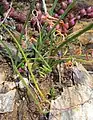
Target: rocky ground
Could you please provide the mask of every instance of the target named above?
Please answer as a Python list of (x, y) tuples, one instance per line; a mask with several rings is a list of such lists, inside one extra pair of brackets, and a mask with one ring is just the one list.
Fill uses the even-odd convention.
[[(19, 87), (14, 83), (17, 83), (16, 79), (14, 79), (14, 76), (12, 66), (10, 61), (5, 54), (5, 52), (0, 49), (0, 71), (0, 94), (2, 94), (2, 97), (3, 101), (6, 99), (6, 106), (4, 106), (5, 102), (3, 102), (0, 98), (0, 105), (4, 107), (1, 107), (0, 110), (0, 120), (48, 120), (49, 113), (48, 113), (44, 115), (40, 114), (33, 100), (27, 96), (27, 90), (25, 89), (19, 89)], [(51, 99), (50, 92), (50, 88), (54, 87), (56, 91), (56, 94), (54, 94), (52, 99), (56, 98), (56, 96), (59, 96), (63, 90), (60, 86), (57, 86), (57, 84), (59, 80), (58, 75), (58, 71), (54, 69), (53, 73), (44, 78), (39, 78), (40, 87), (44, 94), (49, 100)], [(81, 51), (85, 54), (89, 48), (93, 49), (93, 30), (91, 30), (86, 33), (82, 35), (78, 38), (79, 40), (82, 44), (82, 49)], [(18, 11), (20, 11), (24, 13), (24, 15), (28, 13), (29, 11), (29, 4), (23, 1), (14, 1), (13, 7)], [(88, 19), (88, 20), (85, 18), (76, 23), (76, 24), (73, 28), (73, 32), (76, 32), (74, 31), (79, 30), (88, 25), (88, 24), (93, 22), (92, 19)], [(6, 31), (4, 35), (2, 28), (1, 31), (1, 35), (2, 35), (5, 42), (12, 50), (14, 55), (16, 54), (16, 50), (14, 45), (12, 44), (10, 36), (9, 37), (6, 33)], [(17, 21), (13, 19), (9, 19), (8, 21), (4, 21), (10, 25), (15, 24), (15, 27), (17, 24), (17, 31), (12, 33), (17, 37), (21, 36), (20, 35), (20, 27), (18, 27), (18, 25), (20, 21)], [(91, 60), (91, 62), (81, 62), (89, 72), (93, 74), (93, 56), (90, 56), (89, 54), (89, 60)], [(74, 55), (78, 55), (78, 52), (76, 48), (80, 47), (79, 45), (73, 44), (69, 51), (71, 53)], [(89, 6), (89, 5), (93, 4), (93, 2), (92, 0), (86, 1), (88, 0), (84, 1), (79, 0), (82, 4), (85, 3)], [(44, 103), (43, 107), (45, 110), (49, 110), (49, 105), (45, 104)], [(35, 35), (36, 38), (38, 35), (37, 31), (36, 31), (32, 28), (28, 31), (32, 30)], [(6, 107), (10, 105), (7, 103), (11, 102), (9, 101), (10, 99), (13, 103), (13, 104), (11, 103), (12, 108), (8, 108)], [(50, 6), (47, 3), (47, 6), (51, 7), (51, 3)], [(12, 98), (11, 96), (13, 93), (14, 97)], [(85, 57), (84, 55), (84, 59), (88, 59)], [(0, 47), (2, 48), (2, 43)], [(20, 59), (20, 54), (19, 57)], [(7, 94), (8, 92), (8, 96)]]

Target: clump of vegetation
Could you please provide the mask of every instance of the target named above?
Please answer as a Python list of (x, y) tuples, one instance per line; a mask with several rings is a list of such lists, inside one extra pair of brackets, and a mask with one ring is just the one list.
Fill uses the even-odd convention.
[[(14, 8), (10, 6), (10, 4), (6, 1), (1, 0), (0, 3), (3, 7), (3, 11), (6, 12), (10, 9), (8, 16), (7, 14), (8, 18), (4, 16), (1, 16), (0, 31), (4, 30), (12, 39), (14, 45), (16, 49), (16, 53), (14, 56), (12, 51), (2, 39), (0, 39), (0, 41), (3, 45), (5, 50), (5, 55), (8, 54), (7, 56), (11, 61), (14, 74), (17, 74), (24, 85), (27, 89), (29, 97), (31, 95), (36, 104), (41, 112), (43, 112), (43, 108), (42, 104), (43, 102), (51, 104), (50, 103), (50, 102), (47, 98), (43, 93), (40, 87), (38, 80), (38, 78), (44, 77), (50, 74), (53, 70), (54, 69), (56, 69), (57, 65), (63, 62), (63, 63), (68, 61), (75, 57), (71, 56), (69, 52), (69, 47), (70, 43), (78, 41), (77, 37), (84, 33), (93, 27), (93, 23), (90, 24), (83, 29), (78, 32), (76, 31), (73, 33), (71, 33), (71, 30), (77, 21), (84, 17), (91, 18), (93, 17), (93, 7), (91, 6), (81, 9), (76, 15), (71, 11), (76, 3), (76, 0), (68, 0), (63, 2), (61, 1), (55, 0), (53, 4), (53, 6), (50, 11), (47, 11), (47, 6), (46, 8), (45, 0), (40, 1), (40, 3), (36, 3), (36, 6), (35, 4), (35, 0), (34, 1), (29, 3), (30, 5), (30, 9), (29, 13), (26, 18), (25, 14), (19, 13), (14, 9)], [(7, 19), (12, 18), (13, 19), (17, 22), (19, 22), (15, 25), (15, 29), (13, 29), (13, 26), (9, 25), (4, 18), (4, 17)], [(28, 78), (30, 85), (31, 83), (32, 88), (26, 83), (23, 77), (24, 75)], [(55, 88), (51, 89), (50, 93), (53, 99), (55, 98), (54, 91), (56, 91), (54, 89)], [(41, 4), (43, 4), (44, 8), (43, 9)], [(33, 4), (33, 9), (32, 6), (32, 2)], [(57, 6), (59, 6), (58, 8), (57, 10)], [(35, 89), (33, 90), (31, 89), (33, 88)], [(7, 7), (4, 6), (6, 5)]]

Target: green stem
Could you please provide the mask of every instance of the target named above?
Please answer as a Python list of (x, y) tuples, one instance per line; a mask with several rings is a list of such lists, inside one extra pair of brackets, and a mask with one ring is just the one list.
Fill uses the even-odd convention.
[(17, 69), (17, 68), (18, 67), (14, 66), (17, 74), (18, 74), (24, 86), (27, 88), (29, 95), (31, 95), (35, 103), (38, 107), (40, 111), (41, 113), (42, 111), (42, 110), (39, 102), (33, 94), (32, 92), (26, 83), (21, 75)]
[(41, 106), (38, 104), (40, 104), (32, 92), (28, 86), (19, 72), (17, 68), (14, 63), (13, 58), (12, 60), (12, 55), (11, 51), (7, 46), (7, 44), (6, 46), (2, 40), (0, 40), (0, 41), (5, 47), (8, 53), (12, 63), (14, 72), (16, 72), (19, 76), (24, 86), (27, 88), (29, 95), (31, 94), (32, 97), (35, 103), (38, 107), (41, 112), (42, 112)]
[(82, 30), (81, 30), (75, 34), (73, 35), (69, 35), (66, 39), (66, 41), (61, 44), (55, 49), (54, 54), (58, 52), (58, 50), (62, 48), (62, 47), (70, 42), (71, 42), (84, 33), (92, 28), (93, 28), (93, 23), (90, 24)]
[(45, 61), (47, 60), (44, 60), (43, 56), (40, 54), (34, 46), (33, 44), (33, 48), (35, 51), (43, 61), (48, 68), (51, 69), (47, 62)]
[[(28, 1), (30, 2), (30, 10), (28, 16), (27, 14), (27, 18), (24, 24), (24, 26), (21, 33), (20, 38), (18, 41), (19, 41), (19, 44), (21, 44), (21, 41), (24, 33), (24, 29), (25, 29), (28, 22), (30, 18), (30, 16), (32, 12), (32, 11), (34, 8), (35, 4), (35, 0), (30, 1), (32, 0)], [(18, 49), (17, 51), (15, 61), (16, 66), (17, 65), (18, 57), (17, 57), (19, 53)]]
[(49, 31), (44, 39), (45, 40), (49, 37), (57, 25), (58, 23), (59, 25), (59, 23), (63, 18), (64, 20), (64, 18), (73, 7), (76, 1), (77, 0), (73, 0), (73, 1), (68, 7), (65, 11), (64, 14), (62, 14), (58, 21), (57, 21), (50, 31)]
[(57, 4), (58, 0), (55, 0), (49, 13), (50, 13), (51, 17), (53, 14), (53, 12)]
[(23, 52), (22, 48), (16, 39), (13, 35), (6, 27), (3, 23), (2, 25), (7, 31), (11, 36), (18, 47), (24, 58), (25, 62), (26, 62), (30, 73), (33, 81), (35, 85), (35, 86), (37, 89), (39, 93), (43, 99), (44, 101), (45, 99), (45, 98), (38, 86), (34, 76), (32, 72), (32, 70), (30, 64), (27, 59), (24, 52)]

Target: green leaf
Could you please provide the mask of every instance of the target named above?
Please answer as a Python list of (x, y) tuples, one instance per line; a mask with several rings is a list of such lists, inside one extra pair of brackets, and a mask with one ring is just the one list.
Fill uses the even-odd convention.
[(53, 12), (57, 4), (58, 0), (55, 0), (50, 11), (49, 12), (52, 17), (53, 13)]
[(45, 40), (51, 35), (57, 25), (58, 23), (59, 25), (59, 23), (63, 18), (64, 20), (64, 18), (73, 7), (76, 2), (76, 0), (73, 0), (73, 1), (67, 8), (64, 13), (64, 15), (63, 13), (59, 19), (52, 28), (47, 34), (44, 39)]
[(77, 34), (72, 35), (74, 34), (69, 34), (71, 35), (67, 36), (66, 41), (61, 44), (55, 49), (54, 54), (58, 52), (59, 48), (60, 50), (61, 48), (69, 43), (75, 41), (73, 40), (77, 40), (75, 39), (84, 33), (92, 28), (93, 28), (93, 23), (92, 23), (90, 24), (86, 27), (78, 32), (75, 33)]

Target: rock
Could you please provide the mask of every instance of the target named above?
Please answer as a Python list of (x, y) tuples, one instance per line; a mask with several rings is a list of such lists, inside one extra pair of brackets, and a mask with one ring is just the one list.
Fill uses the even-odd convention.
[[(29, 85), (29, 82), (27, 78), (23, 78), (24, 79), (24, 83), (20, 80), (20, 82), (19, 82), (19, 87), (21, 89), (25, 88), (25, 84)], [(24, 83), (26, 83), (24, 84)]]
[(5, 73), (3, 71), (1, 72), (0, 73), (0, 84), (1, 84), (5, 81), (6, 77)]
[[(6, 41), (4, 41), (4, 43), (10, 50), (12, 54), (13, 59), (16, 55), (17, 51), (17, 50), (13, 43), (11, 41), (10, 43)], [(8, 56), (8, 52), (7, 51), (2, 43), (0, 43), (1, 48), (0, 51), (3, 55), (4, 53), (4, 56)], [(18, 58), (19, 62), (20, 60), (21, 58), (22, 60), (22, 56), (20, 52), (19, 51)]]
[(0, 91), (1, 95), (2, 93), (6, 93), (10, 91), (11, 90), (13, 90), (16, 86), (17, 85), (13, 82), (12, 82), (7, 81), (3, 82), (3, 84), (0, 84)]
[(14, 99), (16, 91), (15, 89), (13, 90), (12, 90), (4, 94), (0, 94), (0, 113), (11, 112), (13, 111), (14, 103), (15, 99)]
[[(19, 80), (18, 76), (19, 77), (18, 75), (14, 75), (14, 79), (16, 79), (15, 85), (16, 84), (17, 87), (19, 87), (20, 89), (24, 89), (26, 87), (26, 85), (29, 85), (30, 81), (28, 80), (28, 78), (23, 77), (23, 80)], [(23, 81), (24, 80), (24, 81)]]
[[(81, 77), (81, 81), (83, 81), (83, 84), (79, 84), (72, 87), (64, 88), (64, 89), (61, 96), (56, 99), (51, 101), (51, 105), (50, 110), (49, 120), (87, 120), (85, 119), (89, 120), (93, 120), (93, 78), (81, 64), (77, 64), (77, 68), (80, 70), (83, 75), (82, 77), (81, 75), (78, 77)], [(78, 75), (78, 72), (77, 73)]]

